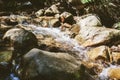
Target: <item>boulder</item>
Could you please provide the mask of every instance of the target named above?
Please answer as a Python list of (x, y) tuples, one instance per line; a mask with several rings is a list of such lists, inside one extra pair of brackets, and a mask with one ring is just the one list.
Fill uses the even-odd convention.
[(10, 29), (4, 34), (3, 38), (5, 42), (10, 42), (10, 43), (14, 49), (15, 53), (25, 54), (27, 52), (31, 49), (37, 46), (37, 39), (35, 35), (31, 32), (28, 31), (24, 29), (18, 28), (12, 28), (14, 29)]
[(36, 80), (40, 79), (49, 80), (80, 80), (80, 77), (81, 79), (83, 72), (84, 74), (84, 68), (81, 64), (81, 62), (77, 60), (73, 57), (67, 53), (57, 53), (49, 52), (41, 50), (35, 48), (31, 50), (25, 55), (24, 55), (21, 68), (22, 72), (21, 70), (21, 76), (23, 80)]
[(87, 27), (83, 26), (85, 27), (80, 27), (80, 32), (79, 33), (75, 38), (78, 42), (79, 43), (86, 47), (89, 46), (93, 46), (104, 45), (102, 44), (106, 45), (110, 45), (109, 46), (120, 43), (120, 39), (119, 41), (120, 37), (120, 31), (115, 29), (106, 28), (102, 27)]
[(110, 55), (111, 52), (109, 48), (110, 47), (104, 46), (100, 46), (95, 48), (94, 48), (87, 52), (87, 55), (90, 60), (96, 61), (97, 60), (110, 61), (111, 57), (111, 53)]
[(95, 27), (101, 27), (102, 25), (100, 18), (95, 14), (86, 14), (88, 15), (84, 15), (78, 18), (78, 25), (79, 23), (80, 27), (84, 27), (84, 26), (88, 27), (92, 27), (90, 26)]
[(52, 6), (45, 10), (45, 11), (44, 15), (49, 16), (54, 16), (56, 14), (60, 13), (57, 6), (56, 5), (52, 5)]

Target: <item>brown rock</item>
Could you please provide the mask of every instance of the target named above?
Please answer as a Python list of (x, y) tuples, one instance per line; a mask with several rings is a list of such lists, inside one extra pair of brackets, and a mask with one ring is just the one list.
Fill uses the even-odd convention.
[(114, 79), (119, 80), (120, 78), (120, 67), (115, 67), (117, 68), (110, 68), (108, 71), (108, 76), (112, 79)]
[(106, 46), (102, 46), (94, 48), (89, 51), (88, 52), (87, 54), (90, 60), (95, 60), (93, 61), (97, 60), (110, 61), (110, 55), (111, 57), (110, 53), (110, 49)]
[(114, 61), (118, 64), (120, 64), (120, 52), (112, 52), (113, 61)]

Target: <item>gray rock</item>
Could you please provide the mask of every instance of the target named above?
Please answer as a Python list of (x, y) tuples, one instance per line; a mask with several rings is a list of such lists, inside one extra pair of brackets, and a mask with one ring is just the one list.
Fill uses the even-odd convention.
[(21, 70), (22, 79), (26, 80), (30, 79), (28, 80), (36, 80), (40, 79), (47, 80), (80, 80), (80, 77), (81, 79), (83, 72), (84, 74), (84, 67), (81, 66), (81, 62), (77, 60), (72, 56), (67, 53), (56, 53), (44, 51), (34, 48), (25, 55), (24, 55), (22, 63), (23, 64), (21, 68), (22, 72)]
[(4, 41), (9, 41), (12, 46), (13, 47), (15, 52), (17, 53), (24, 54), (30, 50), (31, 49), (37, 46), (37, 39), (35, 35), (33, 33), (23, 29), (19, 28), (15, 28), (8, 30), (3, 37)]

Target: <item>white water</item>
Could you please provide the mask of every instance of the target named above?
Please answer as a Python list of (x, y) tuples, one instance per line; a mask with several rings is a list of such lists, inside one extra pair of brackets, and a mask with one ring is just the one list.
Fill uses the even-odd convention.
[(69, 48), (70, 46), (70, 50), (73, 51), (78, 52), (80, 57), (82, 56), (82, 57), (86, 58), (85, 52), (86, 54), (86, 49), (78, 44), (76, 40), (71, 38), (70, 37), (67, 33), (63, 32), (58, 28), (44, 28), (39, 26), (31, 25), (27, 25), (27, 27), (32, 28), (33, 31), (31, 31), (35, 34), (49, 35), (53, 37), (55, 41), (60, 42), (60, 43), (68, 46)]

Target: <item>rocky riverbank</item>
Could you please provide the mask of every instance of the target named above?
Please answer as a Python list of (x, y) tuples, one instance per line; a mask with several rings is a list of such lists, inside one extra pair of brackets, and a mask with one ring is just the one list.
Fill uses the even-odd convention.
[(31, 15), (25, 15), (17, 14), (19, 15), (11, 14), (7, 16), (0, 16), (0, 52), (0, 80), (56, 80), (109, 80), (113, 79), (118, 80), (120, 79), (120, 36), (119, 23), (117, 23), (109, 28), (103, 24), (102, 24), (100, 19), (98, 15), (96, 14), (88, 14), (80, 16), (74, 16), (74, 13), (77, 15), (76, 10), (72, 9), (76, 12), (73, 13), (68, 11), (67, 11), (65, 7), (62, 8), (62, 3), (58, 3), (53, 5), (46, 9), (41, 9), (37, 11)]

